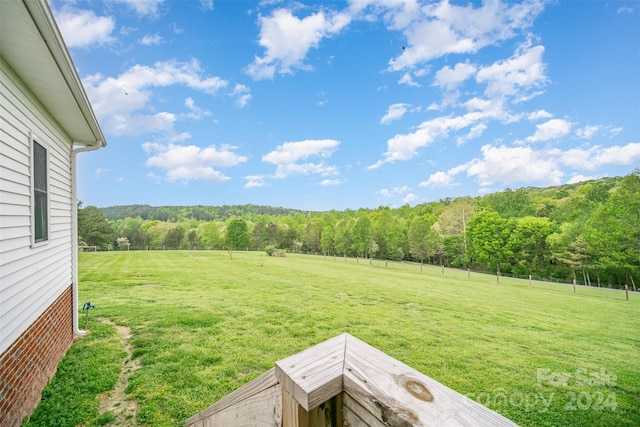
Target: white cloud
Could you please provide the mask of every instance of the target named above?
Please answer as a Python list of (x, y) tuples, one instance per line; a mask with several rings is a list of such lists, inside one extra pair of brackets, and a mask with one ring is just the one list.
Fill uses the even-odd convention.
[(108, 172), (109, 170), (109, 169), (98, 167), (95, 172), (96, 176), (100, 176)]
[(581, 182), (588, 181), (596, 179), (596, 177), (588, 176), (586, 176), (579, 174), (575, 175), (574, 175), (565, 183), (568, 184), (572, 184)]
[(392, 192), (387, 189), (384, 188), (380, 190), (379, 189), (378, 194), (385, 198), (389, 198), (393, 197), (393, 196)]
[(306, 175), (315, 174), (323, 176), (339, 174), (336, 167), (326, 165), (324, 161), (317, 163), (301, 163), (300, 161), (305, 160), (311, 157), (319, 157), (323, 159), (329, 158), (341, 143), (339, 141), (328, 139), (323, 140), (308, 140), (293, 142), (287, 142), (279, 146), (273, 151), (263, 156), (262, 160), (277, 166), (275, 177), (280, 178), (284, 178), (290, 175), (299, 174)]
[(405, 72), (402, 77), (399, 79), (398, 84), (403, 84), (412, 87), (421, 87), (421, 85), (413, 80), (411, 72)]
[(439, 171), (430, 175), (427, 181), (424, 181), (419, 184), (419, 187), (438, 188), (444, 188), (451, 187), (455, 185), (453, 181), (455, 176), (455, 173)]
[(157, 16), (159, 12), (159, 8), (165, 0), (113, 0), (125, 4), (132, 9), (140, 16), (153, 18)]
[(537, 142), (551, 140), (560, 138), (570, 133), (573, 124), (567, 120), (561, 119), (552, 119), (544, 123), (536, 125), (536, 129), (535, 134), (524, 139), (528, 142)]
[(469, 141), (480, 137), (487, 128), (487, 126), (483, 123), (479, 123), (471, 128), (467, 134), (457, 138), (456, 141), (457, 145), (462, 145)]
[[(387, 141), (387, 150), (384, 154), (384, 159), (368, 167), (368, 169), (376, 169), (384, 164), (401, 160), (409, 160), (418, 154), (418, 150), (429, 145), (439, 138), (443, 138), (448, 136), (450, 132), (460, 130), (478, 124), (480, 121), (491, 118), (496, 118), (499, 113), (497, 110), (488, 109), (487, 111), (473, 111), (460, 116), (448, 116), (438, 117), (421, 123), (416, 131), (406, 134), (399, 134), (395, 136)], [(480, 126), (471, 131), (476, 134), (485, 129)]]
[(269, 185), (265, 182), (266, 176), (262, 175), (254, 175), (250, 176), (244, 176), (247, 181), (244, 186), (244, 188), (257, 188), (268, 187)]
[(446, 66), (435, 73), (434, 85), (449, 91), (455, 89), (463, 82), (475, 74), (477, 70), (477, 66), (468, 62), (468, 61), (464, 63), (458, 63), (453, 68)]
[(403, 203), (407, 204), (411, 203), (416, 200), (417, 200), (418, 196), (412, 193), (409, 193), (402, 199)]
[(408, 110), (410, 106), (409, 104), (397, 103), (389, 106), (386, 114), (381, 118), (380, 123), (385, 124), (389, 123), (392, 121), (401, 119)]
[(213, 10), (214, 6), (214, 1), (212, 0), (200, 0), (201, 9), (205, 11), (208, 11)]
[(97, 116), (102, 120), (104, 131), (118, 135), (128, 134), (137, 135), (147, 132), (155, 132), (171, 129), (176, 117), (173, 113), (161, 112), (155, 114), (143, 113), (149, 106), (153, 94), (151, 89), (158, 87), (166, 87), (174, 85), (182, 85), (212, 95), (228, 85), (227, 81), (215, 76), (205, 76), (198, 61), (194, 59), (189, 62), (168, 61), (155, 63), (153, 66), (135, 65), (117, 77), (106, 77), (100, 74), (88, 76), (83, 79), (83, 83)]
[(607, 127), (607, 132), (609, 133), (609, 137), (612, 138), (616, 136), (624, 130), (623, 127)]
[(211, 112), (207, 110), (199, 108), (195, 105), (195, 101), (190, 97), (186, 98), (184, 103), (185, 107), (190, 110), (190, 113), (187, 113), (186, 116), (187, 117), (194, 120), (199, 120), (207, 116), (211, 116)]
[(291, 11), (286, 9), (277, 9), (269, 16), (261, 16), (259, 20), (260, 24), (260, 36), (259, 43), (266, 51), (263, 57), (256, 56), (253, 63), (246, 67), (245, 72), (256, 80), (273, 78), (276, 72), (283, 74), (293, 73), (293, 69), (309, 70), (311, 67), (305, 64), (304, 60), (309, 50), (318, 47), (323, 38), (332, 36), (339, 33), (350, 21), (350, 17), (343, 13), (332, 13), (326, 14), (322, 11), (307, 16), (301, 19), (293, 15)]
[(252, 96), (250, 92), (250, 88), (248, 86), (240, 84), (236, 84), (230, 96), (234, 96), (237, 98), (235, 103), (239, 108), (243, 108), (247, 106), (251, 100)]
[(623, 6), (619, 8), (618, 7), (617, 12), (619, 14), (631, 14), (634, 12), (634, 8), (627, 6)]
[(447, 171), (440, 171), (431, 175), (428, 180), (420, 183), (420, 187), (447, 187), (453, 185), (455, 176), (463, 172), (470, 177), (474, 177), (481, 187), (479, 192), (484, 192), (493, 185), (510, 186), (517, 184), (561, 185), (564, 176), (568, 173), (573, 173), (572, 177), (566, 182), (576, 182), (587, 179), (592, 179), (581, 174), (576, 171), (593, 170), (606, 166), (615, 165), (629, 165), (640, 161), (640, 143), (630, 143), (624, 146), (577, 148), (563, 150), (552, 148), (546, 148), (538, 150), (527, 146), (509, 147), (502, 145), (486, 145), (481, 148), (482, 157), (473, 159)]
[(578, 138), (587, 139), (592, 139), (595, 134), (599, 131), (601, 127), (597, 125), (588, 125), (584, 127), (576, 129), (575, 134)]
[(247, 157), (239, 155), (234, 152), (237, 147), (223, 144), (219, 149), (214, 145), (204, 148), (193, 145), (165, 144), (147, 142), (143, 144), (144, 150), (151, 155), (144, 164), (149, 167), (157, 167), (166, 170), (166, 181), (171, 182), (179, 181), (184, 182), (192, 180), (202, 180), (214, 182), (220, 182), (231, 179), (213, 167), (227, 167), (234, 166), (247, 161)]
[(325, 186), (336, 186), (341, 184), (342, 182), (341, 180), (337, 179), (326, 179), (322, 181), (321, 181), (320, 185)]
[(158, 45), (162, 43), (163, 39), (160, 35), (156, 34), (150, 35), (152, 34), (147, 34), (138, 42), (142, 45), (148, 46), (151, 45)]
[(65, 8), (60, 11), (54, 10), (57, 22), (66, 44), (70, 48), (86, 48), (108, 44), (115, 40), (112, 35), (115, 25), (115, 18), (104, 16), (100, 17), (96, 16), (93, 11)]
[(539, 111), (532, 112), (527, 115), (528, 120), (533, 121), (539, 120), (542, 119), (547, 119), (552, 117), (554, 116), (550, 113), (544, 110), (537, 110)]
[(580, 148), (572, 149), (562, 152), (556, 152), (560, 162), (565, 165), (570, 166), (576, 169), (587, 170), (594, 170), (603, 166), (612, 165), (630, 165), (640, 161), (640, 143), (630, 143), (623, 146), (603, 147), (598, 145), (588, 148)]
[(468, 163), (467, 175), (476, 177), (480, 185), (484, 187), (499, 183), (530, 183), (537, 182), (547, 185), (560, 185), (563, 174), (554, 158), (546, 151), (536, 151), (529, 147), (513, 147), (484, 145), (481, 150), (483, 159), (475, 159)]
[(531, 26), (534, 19), (544, 8), (544, 2), (535, 0), (519, 3), (494, 1), (484, 2), (480, 7), (475, 7), (471, 4), (458, 6), (446, 1), (435, 3), (419, 4), (415, 1), (383, 1), (377, 2), (367, 2), (353, 1), (351, 6), (361, 12), (369, 8), (374, 16), (381, 15), (390, 29), (403, 31), (408, 45), (399, 56), (389, 61), (389, 68), (394, 71), (411, 68), (418, 64), (452, 53), (474, 53), (486, 46), (512, 38), (516, 35), (527, 31)]
[(528, 99), (538, 93), (531, 91), (544, 85), (547, 81), (545, 74), (545, 68), (542, 60), (542, 56), (544, 52), (544, 46), (539, 46), (529, 47), (528, 43), (519, 47), (517, 52), (509, 59), (498, 61), (489, 66), (481, 67), (476, 74), (476, 81), (479, 83), (486, 83), (485, 95), (491, 98), (503, 96), (518, 96), (519, 98)]

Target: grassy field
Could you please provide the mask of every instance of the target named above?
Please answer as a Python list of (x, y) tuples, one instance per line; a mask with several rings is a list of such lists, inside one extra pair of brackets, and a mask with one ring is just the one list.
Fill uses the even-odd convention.
[[(385, 268), (383, 263), (372, 266), (362, 261), (295, 255), (275, 259), (259, 253), (235, 252), (232, 260), (226, 252), (167, 252), (81, 253), (80, 258), (80, 303), (90, 301), (97, 307), (91, 311), (89, 330), (105, 331), (98, 321), (98, 316), (132, 328), (133, 357), (140, 358), (142, 368), (133, 373), (127, 391), (138, 403), (137, 423), (156, 426), (177, 425), (271, 367), (276, 361), (346, 331), (444, 384), (472, 398), (524, 426), (640, 426), (640, 332), (639, 327), (640, 295), (632, 293), (628, 302), (623, 291), (579, 287), (575, 295), (572, 286), (538, 282), (501, 278), (498, 285), (494, 276), (446, 270), (398, 264)], [(95, 347), (92, 357), (99, 358), (103, 348)], [(87, 424), (102, 424), (95, 416)]]

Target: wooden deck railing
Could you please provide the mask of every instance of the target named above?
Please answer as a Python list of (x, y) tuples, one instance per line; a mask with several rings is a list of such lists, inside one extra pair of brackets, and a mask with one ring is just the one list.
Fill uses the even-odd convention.
[(350, 335), (345, 333), (277, 362), (275, 367), (186, 421), (188, 427), (238, 426), (308, 427), (369, 426), (377, 427), (450, 426), (517, 426), (513, 422)]

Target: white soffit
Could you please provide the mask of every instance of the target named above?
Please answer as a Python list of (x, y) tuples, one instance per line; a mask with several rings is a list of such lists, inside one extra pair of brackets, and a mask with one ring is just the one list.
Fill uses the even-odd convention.
[(105, 145), (104, 138), (56, 24), (45, 0), (0, 0), (0, 55), (44, 106), (74, 142), (90, 145), (100, 144)]

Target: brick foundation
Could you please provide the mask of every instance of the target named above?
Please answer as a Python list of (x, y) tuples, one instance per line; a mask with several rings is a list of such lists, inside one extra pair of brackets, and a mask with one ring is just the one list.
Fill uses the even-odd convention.
[(72, 289), (69, 287), (0, 357), (0, 427), (10, 427), (19, 426), (27, 416), (31, 414), (39, 402), (43, 388), (54, 374), (60, 361), (73, 342)]

